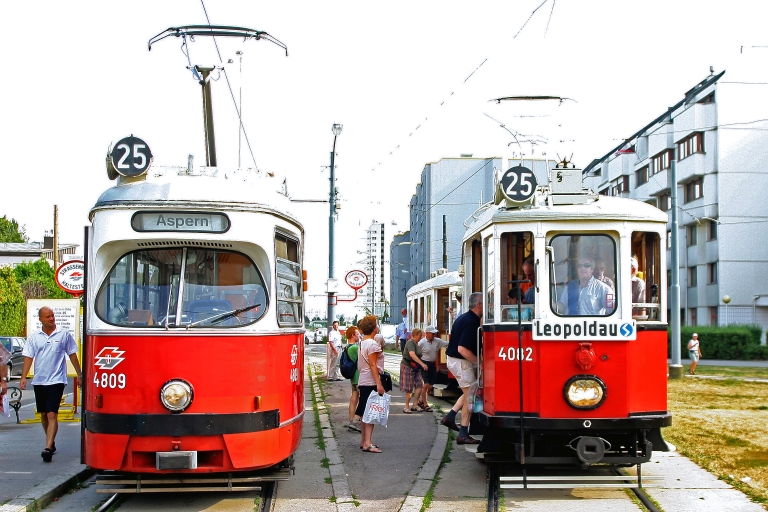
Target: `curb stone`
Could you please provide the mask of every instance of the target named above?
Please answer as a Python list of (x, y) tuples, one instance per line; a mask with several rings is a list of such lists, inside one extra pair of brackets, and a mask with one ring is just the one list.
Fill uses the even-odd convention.
[(60, 474), (50, 477), (23, 494), (0, 506), (0, 512), (36, 512), (43, 509), (55, 499), (64, 494), (70, 487), (79, 482), (83, 482), (89, 478), (95, 473), (91, 468), (84, 468), (79, 462), (75, 461), (65, 468)]

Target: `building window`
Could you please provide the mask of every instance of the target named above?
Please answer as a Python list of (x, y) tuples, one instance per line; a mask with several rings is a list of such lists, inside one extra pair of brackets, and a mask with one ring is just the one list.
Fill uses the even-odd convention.
[(650, 170), (651, 174), (655, 174), (669, 168), (673, 155), (673, 150), (665, 150), (652, 158), (650, 166)]
[(708, 283), (713, 284), (713, 283), (717, 283), (717, 262), (714, 262), (707, 265), (708, 277)]
[(659, 209), (660, 209), (665, 212), (670, 210), (671, 208), (671, 195), (667, 193), (660, 196), (659, 197)]
[(709, 311), (710, 323), (711, 326), (717, 326), (718, 324), (718, 307), (709, 307)]
[(688, 287), (696, 287), (697, 285), (697, 268), (698, 267), (694, 266), (688, 268)]
[(642, 168), (636, 171), (635, 172), (636, 178), (636, 182), (637, 186), (643, 185), (648, 182), (649, 170), (649, 166), (646, 165)]
[(718, 229), (716, 221), (709, 221), (708, 240), (713, 240), (717, 239), (717, 229)]
[(677, 144), (678, 150), (678, 160), (682, 160), (687, 157), (695, 153), (704, 153), (704, 140), (703, 133), (697, 131), (681, 141)]
[(672, 245), (672, 233), (671, 231), (667, 231), (667, 248), (668, 250), (671, 249)]
[(685, 202), (687, 203), (703, 197), (703, 178), (699, 178), (686, 184), (685, 185)]
[(671, 270), (667, 270), (667, 283), (668, 287), (671, 286)]
[(697, 309), (695, 308), (689, 308), (689, 315), (690, 321), (689, 325), (693, 326), (698, 325), (697, 318)]
[(691, 225), (686, 228), (686, 237), (688, 246), (693, 246), (697, 245), (697, 225)]
[(629, 192), (629, 176), (625, 175), (624, 176), (620, 176), (611, 188), (611, 196), (617, 196), (625, 192)]

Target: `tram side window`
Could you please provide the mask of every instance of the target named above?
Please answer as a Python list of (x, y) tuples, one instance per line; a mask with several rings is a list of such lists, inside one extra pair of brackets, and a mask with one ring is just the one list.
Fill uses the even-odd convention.
[(277, 298), (278, 325), (303, 325), (302, 296), (303, 289), (301, 268), (299, 260), (299, 248), (297, 240), (278, 232), (275, 238)]
[(661, 250), (661, 238), (658, 233), (650, 232), (633, 232), (631, 240), (632, 264), (633, 268), (631, 276), (628, 276), (631, 284), (632, 294), (632, 317), (640, 322), (645, 321), (660, 321), (662, 308), (665, 307), (662, 300), (660, 254)]
[(517, 303), (518, 291), (520, 296), (520, 321), (530, 321), (535, 317), (536, 286), (534, 244), (533, 232), (509, 232), (501, 234), (499, 262), (501, 278), (500, 282), (501, 286), (500, 300), (501, 304), (501, 322), (518, 322), (518, 307)]
[(549, 244), (553, 250), (548, 256), (551, 304), (552, 311), (561, 316), (610, 316), (617, 307), (617, 287), (619, 283), (616, 278), (616, 244), (611, 236), (590, 234), (554, 235)]
[(218, 328), (249, 324), (261, 318), (267, 306), (267, 298), (260, 273), (248, 256), (235, 252), (183, 247), (166, 249), (134, 251), (120, 258), (99, 290), (96, 301), (96, 314), (109, 324), (127, 327), (209, 327)]

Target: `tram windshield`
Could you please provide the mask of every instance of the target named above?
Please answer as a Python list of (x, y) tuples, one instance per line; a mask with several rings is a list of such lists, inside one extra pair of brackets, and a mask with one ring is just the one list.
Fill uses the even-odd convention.
[(98, 317), (110, 324), (128, 327), (148, 327), (225, 328), (254, 323), (262, 317), (268, 305), (263, 279), (255, 265), (246, 255), (237, 252), (185, 247), (134, 251), (120, 258), (101, 287), (97, 297), (95, 310)]
[(609, 316), (615, 312), (618, 282), (616, 278), (616, 244), (610, 236), (593, 234), (570, 234), (553, 236), (550, 243), (552, 251), (550, 255), (550, 283), (551, 309), (557, 314), (563, 316)]

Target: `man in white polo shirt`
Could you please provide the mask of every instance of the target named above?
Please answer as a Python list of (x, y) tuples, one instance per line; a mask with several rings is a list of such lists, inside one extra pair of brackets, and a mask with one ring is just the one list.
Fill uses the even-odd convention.
[(26, 389), (26, 378), (34, 359), (35, 367), (33, 382), (37, 410), (40, 414), (43, 428), (46, 434), (46, 446), (40, 455), (45, 462), (51, 462), (52, 456), (56, 450), (55, 439), (58, 429), (58, 410), (67, 379), (66, 356), (70, 359), (78, 377), (78, 386), (82, 375), (81, 369), (77, 355), (77, 344), (69, 331), (57, 328), (54, 313), (50, 307), (42, 307), (38, 312), (43, 328), (29, 337), (22, 353), (24, 357), (20, 386), (22, 390)]

